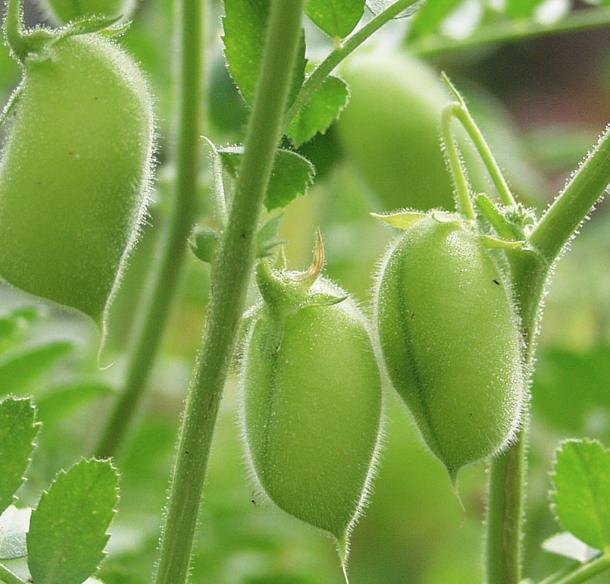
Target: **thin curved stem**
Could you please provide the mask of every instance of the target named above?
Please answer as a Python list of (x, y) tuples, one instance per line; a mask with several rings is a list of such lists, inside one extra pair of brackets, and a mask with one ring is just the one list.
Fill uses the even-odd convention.
[(506, 205), (511, 206), (517, 204), (505, 178), (496, 159), (483, 135), (475, 121), (465, 106), (461, 106), (454, 111), (455, 118), (460, 122), (468, 134), (474, 145), (485, 166), (502, 202)]
[(572, 572), (557, 579), (556, 584), (577, 584), (585, 582), (609, 569), (610, 569), (610, 555), (604, 554), (588, 561), (575, 568)]
[(28, 51), (28, 44), (25, 39), (22, 29), (22, 15), (23, 9), (22, 4), (22, 0), (7, 0), (4, 26), (4, 30), (6, 41), (9, 47), (19, 61), (23, 61)]
[(340, 44), (320, 63), (308, 77), (298, 93), (294, 101), (284, 116), (284, 128), (288, 127), (290, 123), (307, 103), (335, 68), (350, 54), (387, 22), (397, 16), (404, 10), (416, 2), (418, 0), (398, 0), (370, 20), (370, 21)]
[(274, 158), (281, 136), (282, 113), (285, 108), (301, 32), (301, 19), (305, 0), (273, 0), (259, 83), (246, 137), (244, 155), (237, 181), (229, 218), (213, 267), (209, 314), (194, 377), (189, 387), (179, 439), (168, 508), (160, 549), (160, 557), (155, 582), (159, 584), (182, 584), (187, 578), (194, 535), (209, 453), (220, 400), (246, 300), (246, 292), (254, 264), (257, 224), (271, 173)]
[(411, 41), (407, 41), (406, 47), (409, 52), (418, 56), (426, 57), (497, 43), (516, 42), (531, 38), (610, 27), (610, 10), (605, 8), (574, 11), (558, 22), (547, 25), (536, 22), (532, 19), (522, 20), (509, 20), (486, 25), (465, 39), (454, 39), (439, 35), (434, 35)]
[(26, 584), (26, 582), (15, 574), (9, 569), (7, 567), (0, 563), (0, 582), (4, 582), (4, 584)]
[(177, 129), (174, 157), (176, 161), (176, 174), (168, 218), (161, 234), (156, 253), (154, 257), (158, 259), (144, 288), (144, 297), (135, 323), (123, 387), (106, 422), (95, 450), (95, 456), (102, 458), (114, 456), (123, 443), (135, 415), (158, 350), (187, 251), (187, 239), (192, 229), (195, 214), (198, 183), (201, 142), (203, 91), (203, 52), (204, 0), (182, 0), (177, 2), (176, 35), (178, 42), (178, 94)]
[(455, 185), (456, 208), (468, 219), (475, 219), (475, 214), (471, 196), (469, 184), (455, 140), (451, 130), (451, 124), (455, 116), (455, 112), (461, 108), (460, 104), (456, 103), (450, 103), (443, 109), (441, 117), (441, 131), (445, 155), (448, 162)]

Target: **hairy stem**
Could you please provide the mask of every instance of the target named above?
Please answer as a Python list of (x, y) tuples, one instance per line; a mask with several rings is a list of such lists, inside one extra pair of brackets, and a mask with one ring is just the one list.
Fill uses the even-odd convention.
[(245, 148), (228, 221), (213, 268), (209, 315), (194, 377), (189, 388), (179, 439), (176, 461), (156, 577), (156, 584), (180, 584), (186, 581), (208, 457), (220, 400), (245, 303), (246, 293), (255, 258), (255, 239), (258, 219), (269, 180), (276, 150), (280, 141), (282, 116), (286, 103), (300, 35), (304, 0), (275, 0), (272, 5), (259, 84), (245, 142)]
[(582, 10), (572, 12), (566, 17), (555, 23), (547, 25), (537, 22), (532, 19), (516, 20), (507, 20), (494, 24), (485, 25), (473, 34), (463, 39), (454, 39), (439, 35), (434, 35), (411, 41), (407, 41), (406, 46), (409, 52), (415, 55), (426, 57), (495, 43), (516, 42), (529, 38), (601, 28), (610, 27), (610, 10), (603, 8), (598, 9)]
[(26, 584), (26, 582), (15, 574), (9, 569), (7, 567), (0, 563), (0, 582), (3, 582), (5, 584)]
[(585, 582), (609, 569), (610, 569), (610, 557), (607, 553), (592, 559), (582, 564), (569, 573), (561, 577), (556, 580), (557, 584), (577, 584)]
[[(610, 131), (606, 130), (595, 147), (531, 232), (530, 241), (539, 253), (511, 256), (516, 297), (520, 313), (526, 350), (527, 375), (531, 376), (535, 352), (536, 335), (540, 318), (542, 298), (550, 266), (554, 264), (565, 245), (571, 238), (596, 202), (604, 193), (610, 181)], [(528, 412), (524, 412), (522, 427), (515, 443), (505, 452), (491, 462), (487, 527), (486, 556), (487, 580), (489, 584), (519, 584), (521, 577), (521, 542), (525, 472), (525, 446)]]
[(204, 0), (182, 0), (176, 2), (177, 10), (175, 29), (178, 42), (178, 68), (177, 131), (174, 155), (176, 163), (176, 172), (169, 214), (158, 244), (155, 264), (149, 278), (144, 287), (144, 295), (135, 323), (123, 387), (106, 422), (95, 450), (95, 456), (103, 458), (115, 455), (122, 444), (129, 429), (140, 401), (161, 340), (187, 251), (186, 241), (191, 231), (195, 214), (199, 158), (201, 143), (203, 91), (203, 58)]

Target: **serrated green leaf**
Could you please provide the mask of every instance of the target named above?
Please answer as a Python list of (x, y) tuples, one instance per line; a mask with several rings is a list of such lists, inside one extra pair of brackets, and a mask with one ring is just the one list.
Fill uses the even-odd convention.
[(29, 464), (32, 451), (34, 447), (34, 440), (38, 430), (38, 426), (35, 421), (36, 416), (34, 407), (29, 399), (21, 399), (7, 398), (0, 403), (0, 514), (13, 502), (14, 495), (23, 482), (25, 473)]
[[(296, 153), (288, 150), (279, 149), (276, 154), (272, 172), (264, 203), (268, 210), (285, 207), (297, 196), (306, 193), (308, 187), (313, 181), (315, 170), (308, 160)], [(243, 152), (243, 147), (228, 147), (220, 150), (224, 166), (232, 175), (236, 177)]]
[(38, 417), (43, 424), (47, 427), (56, 423), (80, 407), (85, 405), (95, 399), (113, 393), (113, 388), (106, 383), (94, 381), (79, 381), (68, 384), (64, 384), (50, 388), (36, 400), (38, 413)]
[(306, 6), (306, 14), (320, 29), (333, 38), (342, 38), (348, 35), (355, 27), (363, 16), (365, 0), (308, 0)]
[(595, 557), (600, 554), (600, 550), (592, 548), (568, 532), (562, 532), (554, 535), (544, 541), (542, 547), (545, 551), (581, 562), (587, 561)]
[(109, 461), (82, 460), (66, 471), (60, 472), (48, 490), (42, 496), (37, 507), (32, 513), (29, 531), (27, 535), (28, 565), (35, 584), (80, 584), (95, 572), (104, 556), (103, 551), (108, 539), (107, 529), (113, 516), (118, 497), (117, 492), (118, 475)]
[(415, 15), (412, 20), (409, 32), (409, 39), (413, 39), (431, 34), (436, 33), (445, 20), (451, 13), (460, 4), (461, 0), (433, 0), (425, 3)]
[[(600, 412), (606, 412), (608, 402), (607, 381), (610, 377), (610, 349), (605, 346), (597, 346), (585, 351), (576, 352), (562, 347), (543, 347), (539, 352), (532, 393), (532, 405), (535, 418), (542, 420), (556, 430), (574, 436), (591, 434), (597, 426), (594, 421)], [(573, 390), (578, 386), (578, 392)], [(593, 437), (603, 437), (597, 434)]]
[(0, 560), (9, 560), (21, 558), (27, 556), (26, 538), (26, 534), (28, 530), (31, 512), (31, 508), (20, 509), (10, 505), (0, 516)]
[(73, 344), (67, 341), (53, 341), (38, 346), (26, 348), (15, 354), (11, 353), (0, 360), (0, 397), (12, 393), (23, 392), (28, 386), (46, 372), (62, 357), (72, 350)]
[[(247, 103), (253, 104), (261, 66), (268, 20), (270, 12), (270, 0), (224, 0), (225, 14), (223, 19), (225, 54), (231, 75)], [(306, 63), (304, 34), (303, 34), (293, 74), (292, 84), (287, 106), (292, 102), (303, 82)]]
[(604, 449), (600, 442), (589, 440), (569, 440), (562, 443), (557, 451), (552, 477), (554, 489), (551, 493), (554, 512), (560, 525), (589, 546), (602, 550), (610, 546), (610, 451)]
[(286, 133), (294, 145), (298, 147), (311, 139), (318, 133), (325, 133), (332, 123), (346, 106), (349, 100), (349, 90), (344, 81), (330, 75), (291, 122)]

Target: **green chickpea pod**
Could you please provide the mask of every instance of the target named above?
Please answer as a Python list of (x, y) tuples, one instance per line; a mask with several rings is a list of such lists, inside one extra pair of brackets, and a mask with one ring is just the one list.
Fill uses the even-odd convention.
[(319, 239), (314, 265), (305, 273), (272, 270), (266, 263), (259, 264), (256, 277), (264, 302), (257, 308), (250, 326), (242, 372), (243, 401), (242, 416), (246, 449), (255, 476), (262, 489), (276, 505), (293, 516), (331, 533), (337, 539), (343, 560), (347, 551), (347, 538), (362, 508), (373, 470), (380, 429), (381, 405), (381, 382), (372, 343), (364, 317), (352, 299), (340, 288), (320, 276), (323, 260), (322, 246)]
[(60, 31), (38, 30), (22, 34), (17, 23), (18, 5), (11, 1), (7, 31), (9, 42), (23, 69), (23, 79), (9, 108), (6, 136), (0, 162), (0, 276), (11, 284), (27, 292), (79, 310), (100, 324), (131, 249), (137, 239), (138, 227), (145, 212), (154, 143), (154, 124), (149, 87), (143, 75), (131, 57), (104, 33), (81, 34), (68, 28)]
[(433, 212), (406, 229), (391, 246), (383, 260), (377, 283), (375, 305), (377, 326), (381, 348), (389, 376), (395, 388), (409, 408), (424, 439), (430, 449), (444, 464), (454, 481), (461, 467), (500, 452), (514, 437), (526, 397), (526, 378), (524, 371), (520, 330), (509, 285), (481, 240), (458, 215)]

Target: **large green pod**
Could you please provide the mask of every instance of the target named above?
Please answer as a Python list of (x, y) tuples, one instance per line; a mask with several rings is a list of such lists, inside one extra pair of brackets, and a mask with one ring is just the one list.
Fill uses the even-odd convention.
[(489, 253), (478, 238), (456, 216), (455, 220), (428, 216), (407, 229), (388, 251), (381, 268), (376, 291), (376, 321), (382, 352), (391, 381), (410, 409), (426, 443), (454, 477), (462, 466), (497, 453), (504, 448), (514, 435), (519, 423), (521, 409), (526, 395), (521, 336), (509, 287)]
[(351, 97), (337, 124), (341, 145), (386, 210), (408, 207), (426, 210), (437, 207), (453, 209), (452, 182), (443, 157), (440, 139), (440, 124), (442, 108), (451, 100), (432, 68), (403, 53), (370, 52), (354, 56), (348, 61), (341, 74), (349, 84)]
[(13, 285), (28, 292), (77, 309), (99, 323), (130, 249), (136, 238), (138, 225), (145, 209), (153, 145), (154, 126), (148, 85), (134, 61), (110, 39), (97, 34), (63, 37), (45, 48), (41, 55), (30, 55), (25, 59), (22, 85), (14, 106), (0, 165), (0, 276)]
[(262, 290), (266, 299), (253, 320), (248, 338), (242, 374), (243, 394), (243, 427), (248, 456), (258, 483), (271, 500), (287, 513), (335, 535), (344, 553), (349, 532), (363, 504), (372, 472), (380, 428), (381, 402), (380, 376), (371, 340), (364, 317), (355, 304), (343, 291), (321, 278), (312, 286), (290, 280), (289, 272), (279, 274), (285, 288), (265, 285)]
[[(406, 207), (426, 210), (439, 207), (447, 209), (454, 209), (452, 184), (441, 147), (440, 126), (443, 108), (454, 99), (441, 82), (438, 72), (427, 64), (404, 52), (387, 52), (375, 51), (351, 57), (341, 72), (350, 87), (351, 97), (337, 124), (341, 146), (379, 201), (380, 208), (387, 211)], [(530, 165), (518, 139), (510, 117), (499, 102), (475, 87), (469, 87), (466, 93), (471, 111), (489, 142), (514, 189), (529, 200), (537, 201), (546, 189), (540, 176)], [(477, 191), (488, 192), (491, 187), (487, 174), (464, 130), (456, 123), (454, 127), (471, 178)]]

